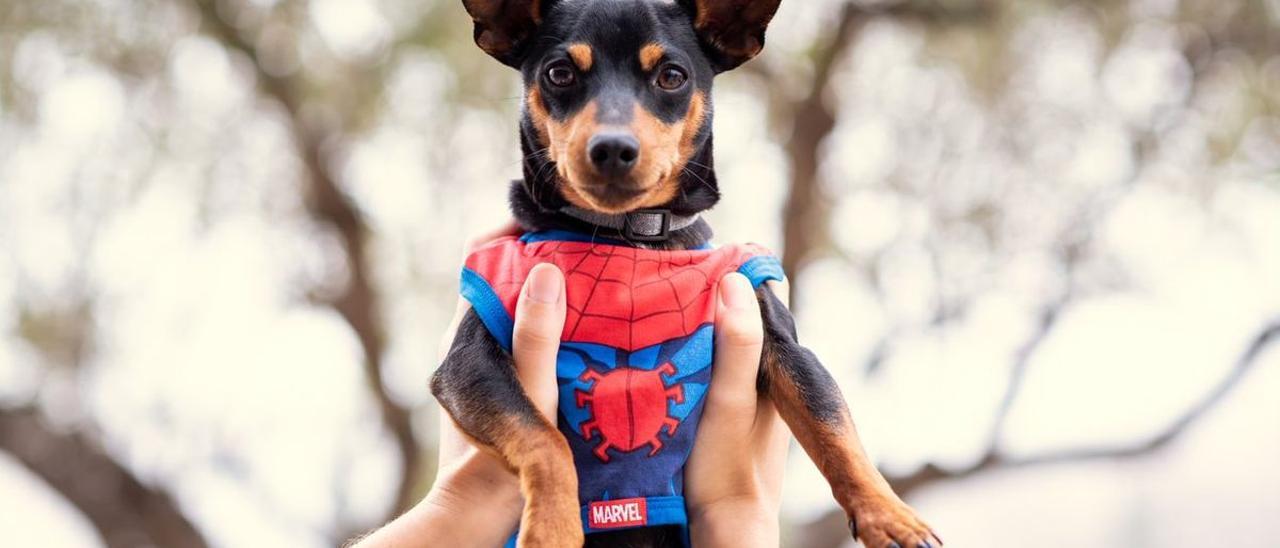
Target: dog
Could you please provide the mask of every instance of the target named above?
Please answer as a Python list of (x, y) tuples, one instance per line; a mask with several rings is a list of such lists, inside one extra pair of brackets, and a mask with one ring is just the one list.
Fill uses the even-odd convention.
[[(865, 454), (842, 393), (813, 353), (798, 343), (793, 317), (767, 285), (781, 278), (781, 267), (766, 251), (750, 245), (710, 249), (711, 228), (698, 214), (714, 206), (720, 197), (712, 156), (713, 77), (742, 65), (763, 50), (766, 29), (781, 0), (461, 0), (474, 22), (474, 40), (485, 53), (520, 72), (525, 83), (520, 129), (524, 176), (510, 187), (510, 207), (526, 235), (493, 243), (469, 257), (461, 288), (471, 304), (448, 354), (431, 379), (431, 391), (464, 434), (518, 474), (526, 503), (517, 542), (521, 548), (596, 546), (685, 546), (681, 472), (701, 410), (697, 392), (710, 378), (708, 295), (723, 274), (737, 270), (751, 277), (763, 316), (764, 343), (756, 390), (769, 398), (830, 485), (836, 501), (847, 514), (852, 535), (872, 548), (934, 548), (942, 545), (930, 528), (896, 495)], [(553, 262), (565, 271), (569, 314), (560, 356), (561, 413), (556, 425), (544, 419), (521, 390), (510, 355), (511, 315), (519, 285), (533, 263)], [(645, 301), (641, 293), (664, 293)]]

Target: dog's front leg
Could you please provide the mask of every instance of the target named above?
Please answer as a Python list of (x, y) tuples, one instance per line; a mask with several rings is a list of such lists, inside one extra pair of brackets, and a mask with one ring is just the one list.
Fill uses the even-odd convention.
[(812, 352), (798, 343), (793, 319), (788, 309), (769, 288), (762, 286), (757, 292), (763, 316), (765, 332), (760, 381), (760, 391), (767, 393), (802, 446), (830, 484), (835, 498), (847, 515), (853, 535), (870, 548), (926, 548), (940, 544), (931, 530), (893, 491), (865, 454), (844, 398), (835, 381)]
[(525, 503), (518, 546), (522, 548), (570, 548), (583, 546), (583, 535), (577, 493), (577, 479), (571, 453), (566, 440), (548, 420), (536, 410), (519, 383), (511, 357), (488, 332), (475, 311), (468, 311), (461, 323), (449, 353), (431, 380), (432, 392), (463, 433), (479, 447), (496, 455), (518, 476)]

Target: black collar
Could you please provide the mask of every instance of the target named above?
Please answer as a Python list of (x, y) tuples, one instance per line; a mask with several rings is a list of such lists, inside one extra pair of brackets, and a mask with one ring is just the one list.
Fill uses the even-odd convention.
[(609, 214), (597, 212), (573, 206), (565, 206), (559, 211), (570, 217), (596, 227), (605, 228), (619, 233), (626, 241), (648, 243), (665, 242), (671, 238), (673, 232), (683, 230), (697, 223), (701, 219), (698, 214), (686, 216), (677, 215), (666, 209), (644, 209), (618, 214)]

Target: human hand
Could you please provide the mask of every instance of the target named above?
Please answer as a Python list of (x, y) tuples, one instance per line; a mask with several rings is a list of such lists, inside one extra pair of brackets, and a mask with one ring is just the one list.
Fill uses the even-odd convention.
[[(782, 473), (790, 435), (771, 402), (758, 396), (755, 385), (762, 344), (762, 323), (756, 297), (746, 279), (737, 273), (723, 279), (718, 296), (715, 366), (697, 439), (686, 469), (686, 489), (692, 538), (696, 546), (778, 546), (778, 513)], [(413, 510), (364, 540), (359, 546), (469, 546), (489, 548), (502, 545), (516, 528), (523, 505), (516, 477), (493, 456), (471, 445), (446, 415), (442, 416), (438, 478), (428, 496)], [(513, 346), (518, 378), (536, 407), (550, 420), (554, 420), (558, 397), (555, 374), (555, 361), (564, 320), (563, 274), (548, 264), (534, 269), (522, 290), (517, 309)], [(453, 323), (446, 333), (441, 358), (469, 305), (461, 300)], [(474, 239), (467, 249), (516, 231), (513, 225)], [(534, 287), (552, 288), (553, 299), (533, 300)], [(785, 284), (772, 287), (786, 298)]]
[[(686, 494), (693, 545), (701, 547), (734, 546), (776, 547), (779, 543), (778, 521), (783, 470), (791, 435), (770, 400), (756, 391), (763, 341), (762, 319), (756, 296), (746, 278), (734, 272), (721, 281), (718, 297), (713, 375), (694, 448), (686, 468)], [(769, 287), (785, 301), (788, 293), (786, 283), (770, 283)]]
[[(517, 477), (495, 456), (480, 450), (466, 439), (446, 413), (441, 413), (439, 454), (436, 480), (426, 497), (410, 511), (359, 542), (361, 548), (392, 546), (399, 548), (441, 546), (491, 548), (504, 545), (518, 524), (523, 506)], [(559, 270), (552, 265), (540, 265), (531, 271), (518, 300), (513, 338), (513, 358), (522, 387), (540, 412), (553, 422), (558, 397), (555, 374), (555, 362), (565, 315), (564, 280)], [(440, 354), (441, 361), (451, 347), (457, 328), (471, 307), (464, 299), (459, 299), (454, 319), (443, 336)], [(463, 256), (479, 245), (519, 231), (513, 223), (470, 240)]]

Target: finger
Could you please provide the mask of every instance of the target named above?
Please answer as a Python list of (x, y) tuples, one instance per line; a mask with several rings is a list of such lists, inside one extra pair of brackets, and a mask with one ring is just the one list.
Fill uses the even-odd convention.
[(784, 472), (790, 447), (791, 432), (779, 415), (773, 402), (768, 397), (761, 397), (758, 401), (755, 419), (752, 425), (752, 440), (758, 456), (761, 482), (763, 489), (762, 493), (772, 495), (772, 501), (775, 505), (780, 504)]
[(766, 282), (765, 286), (775, 294), (783, 304), (789, 307), (790, 289), (789, 279), (785, 279), (781, 281), (770, 280)]
[(503, 237), (518, 235), (521, 231), (519, 225), (513, 220), (508, 220), (502, 225), (489, 230), (470, 238), (464, 243), (463, 250), (464, 257), (472, 252), (477, 248), (485, 244)]
[[(514, 236), (520, 234), (522, 228), (513, 220), (508, 220), (503, 224), (467, 239), (463, 244), (461, 263), (465, 264), (466, 259), (478, 248), (490, 242), (506, 236)], [(469, 303), (459, 294), (455, 323), (460, 319)]]
[(740, 274), (734, 273), (724, 277), (720, 283), (716, 325), (715, 359), (706, 412), (709, 420), (715, 421), (720, 413), (744, 419), (749, 422), (754, 415), (757, 401), (756, 383), (762, 350), (763, 330), (760, 309), (750, 282)]
[[(465, 263), (466, 258), (477, 248), (487, 243), (505, 236), (513, 236), (519, 234), (521, 229), (513, 220), (509, 220), (502, 225), (489, 230), (468, 239), (464, 242), (461, 262)], [(462, 319), (470, 307), (470, 303), (459, 294), (455, 308), (455, 314), (442, 336), (441, 342), (438, 347), (438, 360), (442, 361), (447, 354)]]
[[(438, 466), (445, 466), (460, 459), (469, 451), (475, 451), (474, 447), (465, 439), (447, 413), (440, 413), (439, 430), (440, 434)], [(442, 362), (448, 354), (462, 320), (470, 307), (470, 303), (459, 294), (455, 309), (455, 314), (443, 333), (438, 349), (438, 361)], [(476, 248), (484, 244), (502, 237), (519, 234), (520, 228), (514, 221), (509, 219), (506, 223), (467, 240), (463, 247), (463, 261)]]
[(517, 306), (513, 338), (513, 355), (521, 384), (535, 405), (549, 420), (553, 420), (558, 397), (555, 366), (566, 313), (564, 294), (564, 277), (558, 268), (550, 264), (539, 264), (530, 271), (520, 295)]
[(445, 359), (448, 353), (451, 348), (460, 324), (466, 313), (470, 308), (470, 304), (464, 297), (459, 297), (458, 301), (455, 308), (455, 314), (443, 333), (438, 347), (437, 356), (437, 363), (442, 363)]

